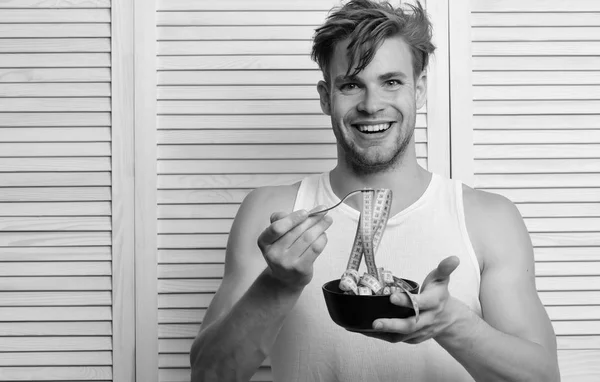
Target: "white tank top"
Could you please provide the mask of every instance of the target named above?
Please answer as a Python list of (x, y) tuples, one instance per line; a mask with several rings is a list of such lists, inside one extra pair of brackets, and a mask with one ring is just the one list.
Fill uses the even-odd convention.
[[(357, 228), (359, 212), (344, 204), (328, 213), (334, 220), (327, 232), (328, 244), (315, 263), (313, 278), (286, 319), (270, 354), (274, 382), (318, 381), (323, 382), (343, 381), (388, 382), (394, 381), (445, 382), (474, 381), (467, 371), (434, 340), (429, 340), (417, 345), (402, 343), (392, 344), (347, 331), (334, 323), (328, 314), (321, 288), (324, 283), (339, 277), (346, 267)], [(461, 300), (481, 317), (479, 298), (480, 272), (478, 262), (466, 230), (462, 194), (462, 184), (433, 174), (430, 184), (421, 197), (410, 206), (390, 218), (375, 257), (377, 266), (391, 270), (394, 275), (421, 283), (429, 272), (443, 259), (454, 254), (460, 258), (460, 265), (451, 276), (449, 287), (451, 295)], [(304, 178), (299, 188), (294, 208), (309, 210), (318, 205), (333, 205), (341, 200), (332, 192), (328, 172)], [(360, 275), (366, 269), (362, 261)]]

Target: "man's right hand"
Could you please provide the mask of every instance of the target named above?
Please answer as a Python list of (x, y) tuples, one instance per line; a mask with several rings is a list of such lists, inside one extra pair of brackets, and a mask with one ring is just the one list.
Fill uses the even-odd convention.
[[(308, 217), (309, 213), (303, 209), (289, 214), (278, 212), (272, 214), (270, 218), (271, 225), (264, 230), (258, 238), (258, 245), (267, 263), (273, 277), (289, 288), (295, 290), (303, 289), (312, 279), (313, 271), (313, 263), (326, 246), (327, 242), (326, 230), (330, 227), (333, 221), (330, 216), (323, 214)], [(317, 211), (324, 206), (319, 206), (311, 211)]]

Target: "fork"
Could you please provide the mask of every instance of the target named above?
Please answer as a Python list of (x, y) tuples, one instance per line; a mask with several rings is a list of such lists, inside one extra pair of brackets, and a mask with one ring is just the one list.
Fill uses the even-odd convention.
[(361, 192), (374, 192), (375, 190), (376, 189), (368, 188), (363, 188), (365, 189), (361, 189), (355, 190), (350, 192), (345, 196), (336, 204), (328, 208), (318, 211), (312, 212), (307, 216), (309, 217), (325, 212), (326, 212), (335, 208), (342, 204), (346, 199), (355, 194)]

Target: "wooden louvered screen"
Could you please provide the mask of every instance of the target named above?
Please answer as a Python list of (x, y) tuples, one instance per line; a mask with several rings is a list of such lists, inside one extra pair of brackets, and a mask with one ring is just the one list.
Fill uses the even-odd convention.
[[(0, 3), (0, 334), (0, 380), (77, 380), (110, 380), (133, 375), (132, 354), (126, 354), (123, 338), (116, 335), (131, 330), (131, 290), (120, 289), (123, 285), (123, 273), (115, 274), (112, 267), (120, 268), (131, 253), (128, 239), (123, 233), (127, 226), (129, 208), (113, 200), (112, 193), (127, 185), (123, 176), (122, 154), (112, 155), (114, 144), (119, 149), (124, 143), (122, 131), (112, 131), (112, 118), (121, 122), (122, 116), (111, 115), (112, 88), (111, 77), (112, 59), (121, 58), (121, 51), (112, 51), (112, 43), (121, 38), (112, 39), (111, 4), (109, 0), (74, 1), (7, 0)], [(119, 101), (123, 99), (120, 87), (117, 91)], [(113, 212), (121, 219), (113, 223)], [(113, 179), (120, 182), (113, 189)]]
[[(555, 328), (563, 381), (597, 381), (600, 377), (600, 368), (597, 362), (600, 357), (600, 59), (600, 2), (588, 0), (571, 1), (502, 1), (470, 0), (471, 89), (465, 90), (465, 82), (453, 84), (455, 94), (469, 94), (471, 114), (464, 117), (471, 121), (472, 145), (456, 155), (470, 154), (469, 165), (462, 168), (454, 167), (453, 172), (466, 174), (475, 187), (504, 195), (516, 203), (524, 218), (535, 248), (537, 287)], [(465, 113), (467, 102), (453, 95), (453, 114)], [(459, 57), (451, 64), (464, 67), (465, 61)], [(453, 119), (452, 130), (461, 128)], [(469, 38), (457, 32), (455, 39)], [(456, 137), (469, 136), (458, 131)], [(451, 23), (463, 23), (451, 17)], [(464, 158), (459, 157), (456, 163), (463, 163)]]
[[(157, 135), (158, 145), (158, 257), (159, 380), (164, 381), (189, 381), (189, 350), (207, 307), (222, 278), (226, 240), (234, 217), (243, 198), (255, 187), (294, 182), (309, 174), (331, 170), (336, 164), (335, 139), (331, 130), (329, 118), (321, 113), (316, 87), (322, 75), (309, 56), (314, 29), (324, 21), (328, 11), (337, 1), (246, 1), (164, 0), (158, 2), (158, 105)], [(427, 135), (425, 110), (421, 110), (417, 119), (416, 141), (419, 161), (427, 168)], [(253, 378), (257, 381), (271, 381), (268, 360)]]

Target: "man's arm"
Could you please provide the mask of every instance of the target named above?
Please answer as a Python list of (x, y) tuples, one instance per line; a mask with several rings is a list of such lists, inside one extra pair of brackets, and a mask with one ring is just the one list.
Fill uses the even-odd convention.
[(483, 320), (471, 312), (463, 310), (455, 324), (450, 326), (448, 331), (435, 338), (437, 342), (459, 361), (477, 381), (560, 381), (557, 359), (555, 335), (549, 319), (536, 291), (533, 250), (530, 238), (521, 216), (512, 202), (501, 196), (465, 188), (465, 212), (469, 234), (483, 264), (480, 292)]
[(277, 213), (269, 216), (273, 210), (291, 210), (297, 186), (258, 189), (250, 194), (243, 202), (232, 226), (227, 246), (225, 272), (223, 280), (207, 311), (199, 333), (192, 346), (190, 357), (192, 369), (192, 381), (247, 381), (264, 360), (276, 338), (284, 319), (294, 305), (304, 286), (312, 277), (312, 263), (326, 244), (325, 231), (331, 223), (330, 218), (321, 216), (307, 218), (305, 213), (298, 211), (291, 213)]

